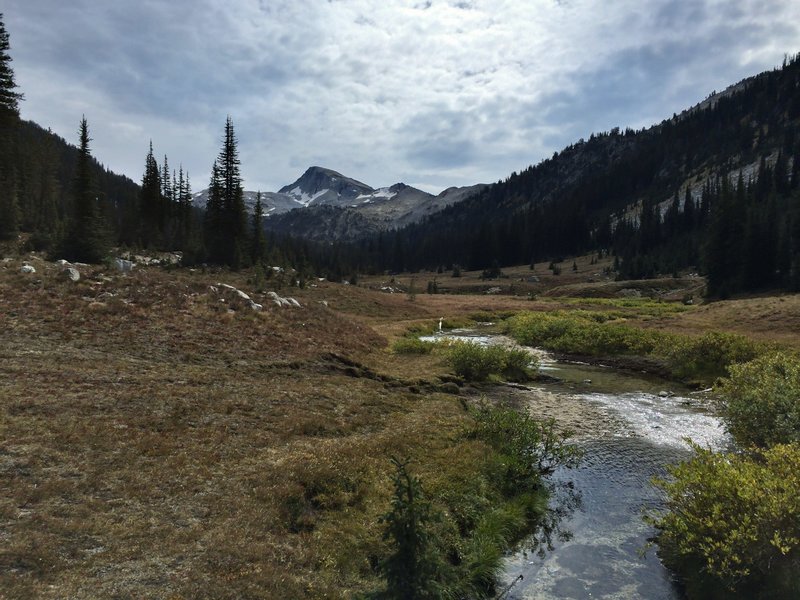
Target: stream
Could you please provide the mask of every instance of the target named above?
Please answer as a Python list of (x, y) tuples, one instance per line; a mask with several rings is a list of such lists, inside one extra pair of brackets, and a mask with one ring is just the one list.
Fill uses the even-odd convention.
[[(500, 590), (510, 587), (502, 599), (622, 599), (675, 600), (683, 598), (671, 575), (658, 559), (655, 546), (647, 548), (648, 540), (656, 532), (642, 520), (643, 513), (661, 508), (661, 494), (649, 483), (653, 477), (666, 474), (665, 466), (691, 456), (684, 437), (714, 449), (724, 449), (730, 442), (720, 421), (705, 409), (697, 394), (657, 377), (586, 364), (562, 362), (537, 349), (527, 349), (539, 358), (541, 372), (559, 380), (513, 389), (514, 401), (529, 406), (534, 416), (554, 417), (577, 431), (573, 441), (586, 452), (578, 468), (557, 470), (551, 478), (555, 488), (569, 491), (568, 497), (554, 492), (552, 504), (565, 510), (560, 525), (567, 538), (553, 540), (553, 549), (539, 556), (536, 552), (521, 550), (507, 558)], [(508, 337), (484, 334), (475, 330), (455, 330), (426, 338), (431, 340), (447, 338), (465, 339), (480, 344), (517, 345)]]

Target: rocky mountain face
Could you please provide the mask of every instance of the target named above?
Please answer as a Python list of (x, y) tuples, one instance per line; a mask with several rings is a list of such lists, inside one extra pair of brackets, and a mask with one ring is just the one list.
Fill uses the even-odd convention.
[[(403, 183), (398, 183), (388, 187), (375, 188), (329, 169), (312, 165), (299, 179), (275, 192), (262, 192), (261, 197), (265, 226), (269, 230), (318, 241), (354, 240), (415, 223), (447, 207), (462, 201), (481, 191), (485, 186), (481, 184), (461, 188), (451, 187), (436, 196)], [(245, 191), (244, 196), (247, 211), (252, 214), (256, 201), (256, 191)], [(205, 209), (209, 191), (204, 190), (194, 195), (194, 205)]]
[(312, 165), (297, 181), (280, 189), (278, 193), (288, 195), (304, 207), (326, 205), (344, 207), (365, 200), (377, 191), (360, 181), (346, 177), (335, 171)]

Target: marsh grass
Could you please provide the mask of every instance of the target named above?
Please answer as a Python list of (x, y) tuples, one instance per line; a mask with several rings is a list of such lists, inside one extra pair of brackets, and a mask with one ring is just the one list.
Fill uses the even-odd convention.
[[(391, 496), (389, 455), (409, 455), (442, 509), (458, 517), (441, 531), (451, 550), (462, 547), (461, 522), (471, 531), (486, 517), (496, 493), (484, 471), (488, 449), (484, 442), (464, 435), (473, 420), (453, 395), (415, 393), (405, 380), (428, 375), (420, 361), (431, 357), (385, 353), (386, 341), (364, 320), (398, 318), (396, 313), (438, 324), (425, 310), (396, 298), (338, 285), (292, 291), (304, 308), (288, 310), (268, 305), (261, 313), (233, 309), (209, 293), (208, 285), (224, 280), (262, 300), (246, 283), (246, 275), (142, 269), (131, 274), (85, 273), (77, 286), (60, 279), (55, 267), (37, 263), (37, 279), (0, 267), (0, 435), (4, 443), (0, 455), (0, 589), (8, 598), (93, 598), (102, 597), (173, 598), (350, 598), (382, 588), (376, 565), (388, 551), (377, 523)], [(391, 364), (396, 376), (385, 375), (384, 366)], [(350, 316), (363, 309), (368, 317)], [(358, 362), (372, 359), (371, 369)]]

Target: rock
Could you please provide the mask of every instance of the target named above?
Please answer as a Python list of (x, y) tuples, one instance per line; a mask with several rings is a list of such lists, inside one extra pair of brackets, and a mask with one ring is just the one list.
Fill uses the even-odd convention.
[(69, 266), (61, 271), (61, 276), (69, 281), (76, 282), (80, 280), (80, 272), (73, 267)]
[(224, 296), (220, 301), (228, 301), (230, 308), (239, 308), (246, 307), (256, 311), (262, 310), (263, 306), (254, 302), (248, 294), (228, 284), (221, 283), (217, 283), (216, 286), (209, 286), (209, 290), (213, 293), (218, 293)]
[(667, 391), (663, 390), (658, 393), (659, 397), (664, 398), (670, 397), (674, 395), (671, 391)]
[(269, 291), (266, 295), (272, 300), (275, 305), (285, 307), (301, 307), (299, 302), (292, 298), (284, 298), (280, 296), (274, 291)]
[(36, 271), (34, 267), (30, 265), (26, 264), (20, 268), (20, 273), (27, 274), (32, 274), (36, 273)]
[(57, 262), (56, 260), (56, 264), (62, 267), (67, 266), (70, 264), (69, 262), (64, 259), (59, 259)]
[(592, 382), (592, 380), (590, 379), (584, 379), (583, 382), (585, 384), (591, 384)]
[(117, 270), (123, 273), (128, 273), (132, 271), (134, 264), (132, 261), (119, 258), (115, 259), (115, 266)]
[(491, 295), (498, 294), (502, 291), (500, 287), (492, 287), (485, 291), (487, 292), (484, 293)]
[(445, 382), (439, 386), (439, 391), (443, 393), (452, 394), (456, 395), (460, 394), (460, 390), (459, 386), (455, 383), (451, 382)]
[(640, 290), (632, 288), (625, 288), (620, 290), (617, 294), (617, 296), (627, 298), (639, 298), (643, 296)]

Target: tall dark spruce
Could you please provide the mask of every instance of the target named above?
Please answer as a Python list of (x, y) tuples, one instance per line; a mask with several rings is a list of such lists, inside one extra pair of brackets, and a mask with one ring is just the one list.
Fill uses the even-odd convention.
[(18, 103), (22, 96), (16, 89), (13, 70), (11, 64), (9, 36), (4, 26), (2, 13), (0, 13), (0, 239), (10, 239), (15, 237), (20, 227), (21, 215), (18, 196), (17, 175), (14, 165), (13, 156), (13, 141), (19, 119)]
[(92, 160), (89, 147), (90, 140), (87, 121), (83, 116), (79, 130), (79, 149), (73, 182), (72, 215), (68, 232), (63, 248), (63, 256), (69, 260), (96, 263), (104, 259), (109, 250), (109, 237), (103, 213), (99, 204), (98, 195), (93, 179), (91, 165)]
[(207, 204), (205, 222), (206, 243), (208, 258), (211, 262), (228, 265), (232, 268), (237, 269), (245, 265), (248, 257), (246, 250), (248, 240), (247, 223), (237, 146), (232, 120), (229, 116), (226, 121), (222, 148), (212, 170), (212, 175)]

